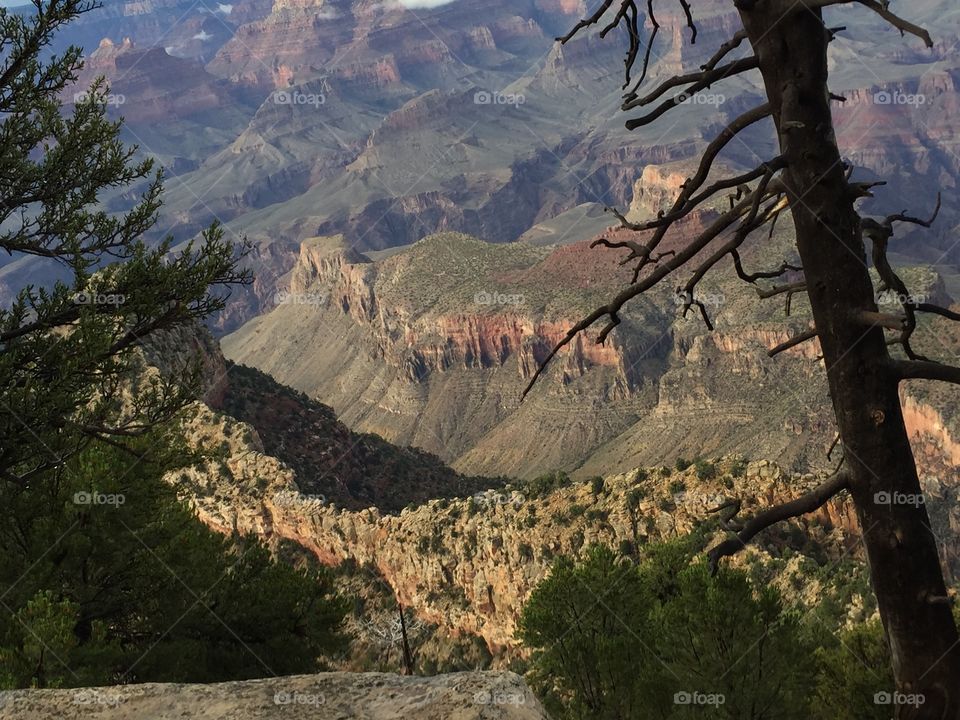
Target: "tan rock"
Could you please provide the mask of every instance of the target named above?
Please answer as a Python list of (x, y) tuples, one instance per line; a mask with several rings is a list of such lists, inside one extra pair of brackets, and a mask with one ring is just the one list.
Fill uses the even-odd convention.
[(201, 685), (151, 683), (109, 687), (57, 690), (22, 690), (0, 693), (0, 720), (226, 720), (355, 720), (547, 720), (547, 714), (519, 676), (509, 672), (466, 672), (430, 677), (410, 677), (381, 673), (328, 673)]

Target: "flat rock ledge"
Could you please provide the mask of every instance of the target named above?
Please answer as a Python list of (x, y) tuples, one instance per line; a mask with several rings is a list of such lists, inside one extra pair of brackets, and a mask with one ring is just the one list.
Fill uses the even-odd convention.
[(156, 683), (76, 689), (0, 691), (0, 720), (301, 720), (550, 720), (547, 714), (519, 675), (509, 672), (465, 672), (426, 677), (413, 677), (382, 673), (348, 673), (340, 672), (209, 684), (168, 684)]

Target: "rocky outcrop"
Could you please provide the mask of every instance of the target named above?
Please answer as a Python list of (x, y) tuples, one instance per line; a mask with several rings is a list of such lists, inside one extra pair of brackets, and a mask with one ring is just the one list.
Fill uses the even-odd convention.
[(405, 717), (426, 720), (548, 720), (548, 716), (522, 679), (512, 672), (467, 672), (429, 677), (410, 677), (381, 673), (334, 673), (281, 677), (203, 685), (147, 683), (131, 685), (52, 690), (19, 690), (0, 693), (0, 718), (12, 720), (123, 720), (130, 717), (154, 720), (280, 720), (294, 715), (305, 720), (394, 720)]
[[(306, 304), (311, 297), (316, 305), (328, 305), (376, 331), (376, 342), (383, 357), (396, 364), (411, 381), (422, 380), (432, 373), (460, 369), (500, 369), (511, 359), (516, 359), (520, 377), (528, 380), (552, 347), (566, 334), (570, 322), (533, 317), (521, 308), (527, 299), (519, 293), (507, 293), (496, 288), (478, 291), (466, 304), (471, 312), (443, 310), (425, 317), (422, 309), (383, 301), (381, 294), (385, 289), (389, 296), (396, 296), (396, 290), (387, 287), (409, 273), (402, 259), (376, 264), (346, 245), (342, 236), (331, 238), (315, 238), (303, 244), (298, 262), (290, 276), (290, 302)], [(570, 372), (596, 366), (616, 368), (625, 372), (624, 359), (612, 343), (601, 346), (578, 337), (564, 361)], [(425, 246), (440, 248), (446, 238), (438, 237), (423, 241), (422, 256), (432, 251)], [(523, 283), (525, 276), (504, 274), (504, 288), (514, 282)], [(467, 239), (475, 251), (486, 254), (489, 248)], [(462, 238), (450, 236), (453, 242), (465, 242)]]
[(204, 328), (181, 328), (152, 334), (146, 338), (142, 346), (146, 362), (165, 376), (182, 379), (196, 368), (198, 373), (199, 400), (216, 409), (221, 406), (226, 396), (228, 385), (228, 368), (217, 341)]
[[(191, 116), (205, 113), (237, 102), (229, 85), (208, 74), (200, 63), (175, 57), (162, 48), (138, 48), (129, 38), (125, 38), (119, 45), (105, 38), (86, 62), (77, 82), (79, 88), (87, 88), (96, 77), (105, 76), (110, 84), (110, 94), (107, 99), (108, 106), (132, 124), (166, 122), (180, 122)], [(77, 91), (75, 87), (68, 90), (69, 101)]]
[(913, 450), (927, 470), (935, 468), (941, 471), (935, 474), (939, 476), (945, 472), (954, 475), (960, 464), (960, 447), (955, 430), (949, 427), (941, 412), (929, 403), (911, 396), (905, 391), (901, 391), (904, 419), (909, 433), (913, 439)]
[[(338, 427), (312, 422), (297, 406), (295, 392), (277, 392), (263, 405), (275, 414), (271, 418), (226, 401), (220, 414), (199, 403), (183, 429), (187, 443), (211, 458), (203, 464), (172, 472), (167, 478), (207, 525), (223, 533), (255, 534), (273, 545), (290, 540), (329, 566), (348, 562), (375, 570), (399, 600), (448, 636), (477, 635), (497, 657), (507, 657), (516, 651), (515, 627), (524, 602), (558, 555), (576, 555), (592, 543), (601, 543), (628, 553), (648, 543), (685, 535), (707, 523), (715, 543), (724, 533), (709, 524), (716, 508), (732, 499), (740, 500), (742, 517), (794, 498), (821, 482), (824, 474), (788, 472), (766, 459), (747, 463), (735, 457), (699, 461), (682, 469), (652, 468), (583, 481), (543, 480), (473, 488), (460, 497), (421, 496), (401, 511), (386, 512), (373, 506), (345, 509), (329, 495), (317, 494), (310, 455), (336, 457), (336, 466), (353, 464), (339, 449), (358, 444), (357, 438), (333, 448), (328, 441), (337, 437)], [(785, 549), (834, 559), (860, 557), (855, 511), (844, 497), (786, 527), (772, 530), (734, 561), (747, 563), (785, 555)], [(927, 505), (951, 577), (960, 569), (960, 512), (956, 503), (959, 485), (955, 473), (923, 476)], [(908, 421), (921, 438), (943, 432), (926, 417), (921, 427), (908, 409)], [(277, 444), (274, 432), (284, 417), (301, 430)], [(790, 584), (803, 569), (787, 562), (776, 582)], [(803, 582), (809, 602), (817, 601), (817, 583)], [(298, 444), (303, 452), (292, 455), (283, 445)], [(388, 469), (387, 454), (381, 448), (376, 457)], [(369, 476), (378, 470), (374, 461), (363, 471)], [(657, 435), (655, 418), (645, 426)], [(248, 392), (241, 406), (254, 404)], [(233, 375), (231, 385), (247, 376)]]
[[(680, 318), (676, 300), (666, 289), (627, 305), (621, 324), (602, 346), (590, 332), (565, 348), (523, 404), (520, 396), (539, 364), (575, 322), (630, 282), (630, 268), (619, 266), (620, 252), (578, 243), (554, 249), (490, 245), (454, 234), (433, 237), (375, 262), (351, 248), (344, 237), (305, 241), (298, 261), (274, 309), (223, 340), (227, 356), (259, 368), (332, 407), (350, 427), (433, 452), (465, 473), (487, 475), (534, 475), (554, 467), (591, 475), (651, 464), (670, 463), (679, 455), (747, 453), (779, 458), (784, 467), (822, 468), (835, 433), (817, 342), (805, 343), (770, 360), (765, 353), (807, 327), (808, 310), (801, 296), (794, 299), (793, 318), (784, 318), (778, 301), (766, 305), (725, 266), (707, 278), (699, 290), (717, 326), (709, 333), (697, 317)], [(746, 248), (743, 262), (749, 267), (773, 267), (791, 255), (787, 237)], [(950, 304), (942, 279), (931, 269), (907, 268), (909, 286), (934, 302)], [(709, 211), (692, 217), (661, 246), (672, 250), (711, 219)], [(929, 475), (943, 475), (931, 453), (924, 453), (920, 463)], [(603, 233), (611, 241), (639, 239), (621, 230)], [(927, 398), (922, 405), (949, 415), (952, 409)], [(645, 174), (648, 189), (662, 175)], [(921, 416), (910, 411), (909, 423)]]
[[(730, 498), (742, 498), (744, 517), (770, 505), (788, 501), (822, 480), (814, 475), (788, 475), (767, 460), (750, 463), (742, 475), (730, 474), (736, 463), (727, 459), (716, 465), (716, 476), (702, 479), (694, 467), (678, 473), (664, 470), (638, 471), (606, 478), (599, 486), (593, 482), (574, 483), (542, 495), (532, 495), (530, 484), (484, 491), (464, 500), (434, 500), (396, 515), (384, 515), (372, 508), (354, 513), (299, 493), (287, 476), (274, 476), (259, 492), (237, 491), (229, 482), (209, 478), (189, 491), (189, 497), (204, 522), (222, 532), (254, 533), (274, 543), (282, 539), (295, 542), (326, 564), (335, 565), (348, 560), (375, 568), (404, 605), (415, 609), (418, 616), (452, 634), (470, 633), (482, 637), (495, 655), (516, 649), (515, 628), (524, 602), (558, 555), (577, 555), (593, 542), (622, 549), (685, 535), (712, 517), (712, 510)], [(799, 522), (805, 534), (793, 550), (803, 550), (808, 541), (832, 557), (858, 556), (856, 520), (851, 505), (837, 500)], [(799, 540), (788, 533), (772, 533), (765, 546), (776, 555)], [(763, 544), (748, 549), (736, 562), (752, 562), (769, 556)], [(948, 507), (952, 495), (942, 488), (930, 498)], [(949, 533), (951, 550), (958, 547), (948, 526), (939, 529)]]

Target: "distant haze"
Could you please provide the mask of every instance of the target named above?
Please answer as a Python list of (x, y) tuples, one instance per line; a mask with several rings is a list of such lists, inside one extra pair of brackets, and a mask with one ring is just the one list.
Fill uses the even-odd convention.
[(402, 5), (408, 8), (414, 9), (421, 8), (432, 8), (447, 4), (448, 4), (454, 0), (399, 0)]

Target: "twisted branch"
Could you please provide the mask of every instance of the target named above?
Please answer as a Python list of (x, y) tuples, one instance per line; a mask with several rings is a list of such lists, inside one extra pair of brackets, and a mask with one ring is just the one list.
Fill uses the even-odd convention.
[(775, 524), (816, 511), (834, 497), (849, 488), (850, 476), (845, 472), (839, 472), (826, 480), (816, 488), (795, 500), (768, 509), (757, 514), (747, 521), (736, 536), (723, 541), (707, 553), (711, 571), (715, 574), (722, 558), (734, 555), (744, 549), (756, 535)]

